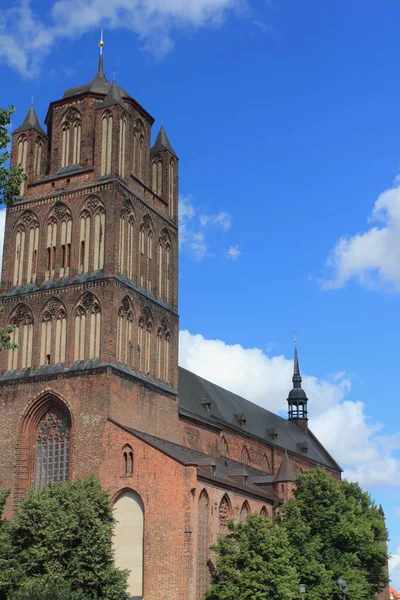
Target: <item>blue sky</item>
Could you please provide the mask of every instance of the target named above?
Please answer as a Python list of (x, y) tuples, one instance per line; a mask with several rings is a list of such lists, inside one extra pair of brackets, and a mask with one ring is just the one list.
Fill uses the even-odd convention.
[(49, 102), (60, 97), (66, 88), (91, 80), (97, 66), (99, 27), (105, 27), (105, 67), (157, 120), (155, 130), (162, 120), (180, 160), (181, 228), (180, 285), (181, 363), (271, 409), (284, 411), (290, 376), (294, 328), (298, 331), (300, 359), (310, 403), (311, 426), (343, 466), (348, 477), (358, 479), (385, 508), (390, 533), (394, 584), (400, 587), (400, 426), (398, 420), (400, 249), (400, 155), (399, 0), (349, 0), (342, 2), (283, 0), (157, 0), (49, 0), (14, 2), (0, 0), (0, 56), (1, 106), (15, 104), (14, 126), (21, 124), (32, 96), (42, 121)]

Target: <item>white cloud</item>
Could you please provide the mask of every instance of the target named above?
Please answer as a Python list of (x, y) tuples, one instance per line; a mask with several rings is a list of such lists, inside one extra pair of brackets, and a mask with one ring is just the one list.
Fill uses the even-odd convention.
[(226, 231), (230, 229), (232, 223), (232, 219), (230, 215), (226, 212), (222, 211), (215, 215), (208, 215), (202, 214), (199, 219), (201, 226), (205, 227), (212, 225), (219, 227)]
[[(310, 428), (344, 469), (344, 476), (351, 481), (357, 480), (365, 488), (397, 484), (400, 474), (399, 462), (391, 453), (399, 447), (397, 438), (382, 435), (382, 425), (369, 420), (362, 402), (346, 400), (346, 396), (351, 390), (351, 382), (344, 372), (334, 374), (330, 379), (322, 379), (308, 375), (303, 375), (303, 386), (309, 398)], [(282, 412), (286, 415), (287, 407), (286, 399), (290, 388), (293, 369), (293, 361), (281, 355), (269, 356), (259, 348), (244, 348), (239, 345), (229, 345), (220, 340), (207, 340), (201, 334), (193, 335), (187, 331), (180, 331), (180, 365), (274, 412)]]
[(400, 186), (398, 178), (394, 187), (383, 192), (375, 203), (370, 220), (381, 224), (369, 229), (365, 232), (348, 237), (342, 237), (338, 242), (328, 258), (327, 266), (333, 270), (332, 277), (321, 282), (324, 289), (337, 289), (342, 287), (353, 278), (366, 288), (378, 288), (393, 289), (400, 293)]
[(230, 246), (227, 252), (226, 257), (231, 260), (236, 260), (242, 255), (242, 251), (239, 249), (238, 245), (234, 245), (236, 246)]
[(186, 249), (191, 257), (195, 260), (200, 261), (207, 256), (214, 256), (210, 249), (211, 244), (206, 235), (206, 230), (208, 231), (211, 226), (226, 231), (231, 227), (232, 217), (226, 212), (222, 211), (214, 215), (208, 215), (202, 214), (198, 217), (198, 211), (194, 205), (192, 194), (180, 196), (179, 201), (179, 221), (180, 233), (179, 240), (180, 248)]
[(389, 569), (392, 588), (393, 587), (398, 590), (400, 589), (400, 547), (396, 548), (396, 553), (392, 554), (391, 558), (389, 560)]
[(0, 274), (1, 276), (2, 264), (3, 250), (4, 236), (5, 222), (6, 214), (6, 210), (1, 208), (0, 213)]
[(99, 29), (101, 25), (109, 29), (122, 28), (127, 29), (136, 34), (143, 48), (153, 53), (157, 58), (161, 58), (174, 48), (173, 35), (176, 29), (197, 28), (220, 25), (228, 13), (238, 9), (245, 4), (245, 0), (155, 0), (56, 0), (44, 17), (40, 17), (34, 12), (30, 0), (17, 0), (15, 7), (2, 10), (0, 18), (0, 59), (26, 76), (31, 77), (36, 75), (40, 64), (57, 41), (66, 38), (79, 36), (93, 29)]

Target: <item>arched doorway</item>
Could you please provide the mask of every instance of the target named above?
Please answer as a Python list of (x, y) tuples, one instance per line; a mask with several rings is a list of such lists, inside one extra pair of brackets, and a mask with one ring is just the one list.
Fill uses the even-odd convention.
[(131, 490), (126, 490), (120, 494), (115, 503), (114, 507), (114, 511), (116, 522), (114, 533), (114, 542), (115, 560), (116, 566), (122, 569), (128, 569), (130, 572), (128, 578), (128, 591), (131, 600), (142, 600), (143, 594), (143, 547), (144, 517), (143, 504), (138, 494)]

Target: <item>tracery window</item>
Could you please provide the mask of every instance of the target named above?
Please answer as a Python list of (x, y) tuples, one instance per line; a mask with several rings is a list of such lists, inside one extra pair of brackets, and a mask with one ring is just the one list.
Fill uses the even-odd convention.
[[(19, 138), (18, 143), (17, 161), (18, 165), (22, 167), (23, 171), (26, 172), (27, 160), (28, 139), (24, 135)], [(22, 181), (20, 188), (20, 195), (22, 196), (24, 192), (25, 186), (25, 181)]]
[(35, 142), (34, 159), (34, 166), (33, 170), (35, 176), (40, 176), (42, 171), (42, 162), (43, 146), (43, 142), (41, 138), (37, 138)]
[(120, 124), (119, 133), (119, 174), (123, 179), (125, 176), (125, 158), (126, 136), (126, 116), (122, 115), (120, 119), (119, 126)]
[(49, 409), (39, 423), (36, 445), (35, 478), (35, 489), (41, 489), (48, 483), (60, 483), (68, 480), (69, 470), (70, 434), (71, 426), (69, 417), (59, 408), (54, 407)]
[(245, 522), (250, 513), (250, 511), (248, 503), (245, 501), (242, 506), (240, 514), (240, 522)]
[(204, 490), (200, 493), (198, 508), (198, 538), (197, 569), (198, 573), (197, 584), (197, 597), (201, 599), (210, 583), (210, 571), (208, 566), (210, 542), (209, 517), (210, 509), (209, 498), (206, 491)]
[[(99, 302), (91, 292), (86, 292), (81, 298), (75, 312), (75, 329), (74, 352), (74, 360), (80, 360), (91, 359), (100, 357), (101, 327), (101, 311)], [(87, 351), (86, 336), (88, 334), (89, 344), (89, 352)]]
[(219, 507), (219, 531), (220, 535), (226, 535), (228, 532), (228, 523), (230, 519), (231, 513), (230, 503), (226, 493), (221, 500)]
[(111, 113), (106, 113), (102, 118), (102, 142), (101, 165), (101, 176), (107, 175), (111, 173), (112, 144), (112, 140), (113, 118)]
[(152, 189), (157, 195), (162, 196), (162, 182), (163, 168), (163, 164), (162, 160), (160, 156), (155, 156), (152, 161)]
[(123, 457), (123, 475), (126, 476), (132, 476), (133, 474), (134, 462), (134, 456), (132, 448), (128, 445), (124, 447), (122, 455)]

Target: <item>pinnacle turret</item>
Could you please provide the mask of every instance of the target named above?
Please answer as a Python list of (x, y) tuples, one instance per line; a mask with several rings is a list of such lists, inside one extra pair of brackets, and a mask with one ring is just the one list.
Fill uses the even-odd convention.
[(294, 368), (292, 380), (293, 387), (288, 396), (288, 416), (289, 420), (307, 420), (307, 405), (308, 399), (306, 393), (301, 387), (302, 381), (299, 364), (297, 345), (295, 345), (294, 354)]
[(162, 124), (154, 145), (151, 149), (151, 154), (154, 154), (158, 152), (169, 151), (174, 157), (178, 158), (169, 140), (163, 125)]
[(33, 129), (42, 135), (46, 135), (39, 122), (33, 103), (32, 103), (24, 120), (21, 126), (16, 129), (13, 133), (20, 133), (24, 131), (28, 131)]

